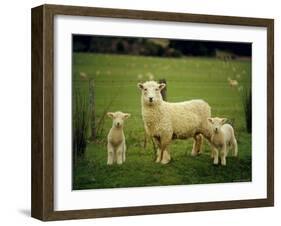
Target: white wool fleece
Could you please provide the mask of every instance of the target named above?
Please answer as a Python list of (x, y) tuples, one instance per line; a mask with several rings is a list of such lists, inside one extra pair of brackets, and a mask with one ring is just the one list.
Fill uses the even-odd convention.
[[(172, 139), (186, 139), (192, 137), (196, 140), (197, 134), (201, 133), (209, 140), (211, 135), (211, 129), (207, 119), (211, 116), (211, 108), (204, 100), (196, 100), (174, 103), (163, 101), (161, 94), (161, 90), (165, 87), (165, 84), (159, 84), (154, 81), (149, 81), (144, 83), (139, 83), (138, 86), (142, 91), (142, 96), (141, 100), (142, 106), (142, 117), (144, 122), (144, 126), (147, 134), (157, 139), (159, 143), (157, 148), (160, 149), (160, 153), (164, 159), (162, 159), (161, 163), (165, 164), (170, 161), (170, 157), (167, 148)], [(199, 143), (193, 147), (202, 147)], [(195, 150), (193, 150), (193, 155), (196, 155)], [(159, 158), (156, 162), (160, 161)], [(201, 152), (197, 150), (196, 152)]]

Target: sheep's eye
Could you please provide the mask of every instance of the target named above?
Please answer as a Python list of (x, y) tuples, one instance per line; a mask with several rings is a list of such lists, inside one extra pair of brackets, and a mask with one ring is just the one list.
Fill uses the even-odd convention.
[(154, 90), (159, 91), (159, 89), (157, 88)]
[(147, 91), (147, 88), (145, 88), (144, 91)]

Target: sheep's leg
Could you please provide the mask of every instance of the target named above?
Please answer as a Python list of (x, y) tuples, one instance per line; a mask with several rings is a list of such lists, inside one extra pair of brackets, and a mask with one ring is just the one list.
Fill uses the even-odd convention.
[(212, 151), (213, 153), (214, 158), (213, 163), (214, 165), (218, 165), (219, 161), (219, 152), (217, 148), (213, 147)]
[(216, 148), (211, 144), (210, 143), (211, 147), (211, 158), (214, 158), (215, 156), (215, 150)]
[(171, 158), (170, 155), (168, 148), (168, 147), (163, 151), (162, 156), (163, 154), (161, 162), (162, 164), (166, 164), (170, 162)]
[(122, 164), (123, 162), (123, 145), (121, 145), (117, 148), (116, 153), (116, 160), (118, 165)]
[(162, 162), (160, 163), (165, 164), (169, 163), (170, 159), (171, 159), (170, 154), (168, 150), (168, 146), (171, 140), (171, 137), (173, 136), (169, 136), (165, 135), (167, 136), (155, 136), (153, 137), (158, 147), (157, 151), (156, 162), (157, 163)]
[(112, 165), (114, 160), (114, 149), (110, 143), (108, 143), (107, 146), (108, 157), (107, 160), (107, 165)]
[(191, 153), (192, 156), (196, 156), (197, 154), (196, 148), (197, 144), (197, 142), (195, 138), (194, 137), (193, 147)]
[(202, 152), (203, 139), (203, 135), (201, 134), (199, 134), (195, 137), (197, 137), (198, 147), (197, 146), (198, 150), (197, 148), (198, 154), (199, 154), (203, 153)]
[(154, 136), (152, 140), (156, 143), (157, 148), (156, 153), (156, 158), (155, 162), (158, 163), (161, 161), (162, 156), (161, 147), (160, 149), (161, 144), (160, 146), (160, 140), (161, 142), (160, 136)]
[(172, 138), (172, 133), (170, 136), (167, 134), (155, 138), (157, 139), (155, 139), (158, 143), (158, 148), (159, 146), (160, 154), (158, 151), (157, 161), (159, 156), (161, 164), (165, 164), (169, 163), (169, 162), (171, 158), (168, 149), (168, 147), (170, 143)]
[(194, 156), (195, 156), (202, 153), (201, 150), (202, 145), (203, 141), (203, 136), (200, 134), (198, 134), (193, 137), (194, 141), (192, 150), (191, 155)]
[(228, 145), (224, 144), (221, 150), (220, 155), (221, 161), (221, 165), (225, 166), (226, 164), (226, 160), (227, 152), (226, 148), (228, 148), (226, 146)]
[(162, 155), (161, 164), (165, 164), (169, 163), (171, 158), (167, 148), (169, 147), (165, 147), (165, 148), (160, 151), (162, 151)]
[(158, 163), (161, 161), (161, 150), (158, 148), (157, 147), (156, 160), (155, 162)]
[(165, 164), (169, 163), (171, 159), (170, 154), (168, 150), (168, 147), (170, 143), (171, 139), (172, 138), (165, 137), (161, 137), (161, 147), (160, 145), (161, 151), (161, 164)]

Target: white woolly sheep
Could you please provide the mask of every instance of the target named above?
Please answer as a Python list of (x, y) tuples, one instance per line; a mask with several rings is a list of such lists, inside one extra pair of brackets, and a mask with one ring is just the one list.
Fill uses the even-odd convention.
[(88, 78), (87, 74), (84, 72), (80, 72), (80, 78), (84, 80), (87, 80)]
[(234, 134), (234, 130), (232, 126), (230, 124), (226, 124), (224, 123), (228, 120), (224, 118), (209, 118), (208, 120), (212, 126), (212, 130), (211, 143), (213, 145), (212, 154), (213, 159), (214, 157), (214, 162), (213, 162), (216, 166), (219, 162), (219, 153), (220, 155), (221, 163), (222, 165), (226, 165), (226, 159), (228, 152), (228, 147), (232, 147), (232, 155), (237, 157), (238, 153), (238, 148), (236, 139)]
[(196, 155), (200, 153), (203, 140), (202, 133), (206, 138), (210, 139), (211, 135), (211, 128), (207, 118), (211, 117), (211, 108), (204, 100), (196, 100), (174, 103), (170, 103), (163, 100), (160, 91), (165, 87), (164, 83), (159, 84), (154, 81), (148, 81), (144, 83), (139, 83), (138, 86), (142, 92), (141, 102), (142, 104), (142, 116), (146, 133), (153, 138), (158, 147), (156, 162), (160, 162), (163, 164), (167, 164), (171, 159), (168, 148), (169, 145), (173, 139), (185, 139), (193, 137), (194, 141), (192, 152), (192, 155)]
[(239, 84), (237, 80), (234, 80), (230, 78), (228, 78), (228, 82), (231, 88), (232, 87), (237, 87), (238, 85)]
[(117, 111), (119, 112), (108, 112), (107, 115), (113, 119), (113, 122), (112, 127), (109, 132), (107, 139), (108, 139), (107, 148), (108, 154), (107, 165), (111, 165), (115, 162), (117, 162), (117, 164), (122, 164), (126, 159), (126, 147), (125, 136), (123, 130), (124, 120), (131, 116), (129, 115), (131, 114), (121, 112)]

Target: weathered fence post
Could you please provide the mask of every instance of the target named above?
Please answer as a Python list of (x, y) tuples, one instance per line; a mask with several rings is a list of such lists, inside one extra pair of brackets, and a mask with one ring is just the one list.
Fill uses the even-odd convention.
[(167, 85), (166, 79), (161, 79), (160, 78), (159, 83), (163, 83), (166, 84), (166, 86), (161, 90), (161, 94), (164, 101), (167, 101)]
[(94, 85), (94, 81), (91, 79), (89, 79), (89, 112), (90, 130), (91, 133), (90, 138), (91, 140), (95, 140), (96, 138), (96, 132), (95, 111), (95, 100)]

